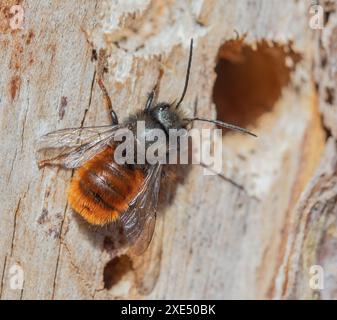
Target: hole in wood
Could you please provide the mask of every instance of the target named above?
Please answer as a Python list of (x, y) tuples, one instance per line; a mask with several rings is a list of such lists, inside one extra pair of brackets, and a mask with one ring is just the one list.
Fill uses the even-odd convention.
[(272, 111), (274, 104), (281, 96), (282, 90), (290, 81), (291, 74), (301, 57), (291, 49), (291, 45), (286, 46), (282, 46), (276, 43), (270, 44), (265, 41), (259, 42), (254, 49), (250, 46), (243, 43), (243, 39), (227, 41), (219, 50), (218, 61), (216, 68), (217, 77), (214, 88), (213, 96), (217, 109), (218, 119), (244, 127), (256, 126), (258, 118), (266, 112)]
[(105, 265), (103, 273), (104, 288), (108, 290), (109, 290), (120, 281), (125, 274), (131, 270), (132, 270), (132, 262), (130, 258), (126, 255), (122, 255), (117, 257), (116, 257), (111, 260)]

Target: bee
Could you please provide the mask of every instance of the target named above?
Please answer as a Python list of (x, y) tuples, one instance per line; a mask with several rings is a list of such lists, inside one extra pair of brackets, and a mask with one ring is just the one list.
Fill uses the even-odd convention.
[(38, 141), (37, 146), (38, 164), (40, 168), (47, 166), (61, 166), (68, 169), (75, 169), (68, 191), (68, 202), (71, 208), (91, 225), (104, 226), (117, 221), (122, 227), (128, 245), (142, 248), (137, 252), (144, 252), (151, 240), (155, 225), (159, 190), (162, 174), (163, 163), (151, 164), (146, 162), (142, 165), (117, 164), (114, 155), (117, 144), (114, 137), (119, 128), (129, 128), (137, 141), (136, 123), (140, 120), (145, 121), (143, 136), (150, 135), (153, 129), (161, 129), (167, 134), (170, 129), (177, 129), (186, 128), (192, 121), (204, 121), (213, 123), (224, 128), (235, 130), (255, 136), (247, 130), (221, 121), (198, 118), (183, 118), (180, 108), (188, 88), (193, 50), (193, 40), (191, 38), (187, 68), (184, 86), (181, 96), (177, 103), (155, 102), (156, 89), (149, 94), (144, 108), (135, 115), (132, 115), (120, 124), (117, 115), (113, 109), (111, 101), (101, 77), (97, 81), (103, 93), (105, 103), (111, 115), (111, 125), (105, 126), (72, 128), (55, 131), (42, 136)]

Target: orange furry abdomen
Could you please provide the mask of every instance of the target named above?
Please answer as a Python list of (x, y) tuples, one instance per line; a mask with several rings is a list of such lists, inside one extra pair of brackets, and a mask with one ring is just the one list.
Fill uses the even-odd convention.
[(114, 149), (108, 146), (106, 149), (87, 162), (81, 167), (77, 169), (71, 182), (68, 192), (68, 201), (73, 210), (82, 216), (89, 223), (95, 225), (104, 225), (113, 221), (119, 218), (121, 214), (129, 208), (129, 204), (135, 197), (138, 193), (144, 180), (144, 171), (137, 169), (132, 169), (125, 166), (116, 164), (114, 160)]

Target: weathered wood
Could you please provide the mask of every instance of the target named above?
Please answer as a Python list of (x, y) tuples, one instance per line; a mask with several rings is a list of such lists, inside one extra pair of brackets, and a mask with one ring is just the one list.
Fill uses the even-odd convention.
[[(306, 298), (315, 295), (309, 287), (307, 276), (311, 265), (320, 264), (331, 274), (334, 257), (335, 168), (336, 146), (335, 109), (336, 101), (330, 97), (336, 93), (335, 54), (336, 15), (332, 9), (327, 27), (323, 32), (310, 30), (308, 13), (311, 1), (242, 0), (152, 1), (109, 1), (83, 1), (79, 4), (55, 0), (47, 3), (24, 2), (24, 29), (14, 31), (6, 24), (0, 24), (1, 92), (0, 104), (2, 147), (0, 158), (3, 176), (1, 185), (0, 270), (0, 299), (77, 299), (154, 298)], [(194, 166), (185, 170), (180, 183), (162, 188), (162, 202), (155, 235), (148, 252), (131, 262), (125, 255), (117, 259), (109, 231), (90, 228), (72, 213), (66, 202), (66, 190), (72, 172), (47, 168), (39, 170), (35, 162), (34, 142), (41, 134), (60, 128), (107, 124), (110, 118), (103, 106), (102, 95), (95, 81), (98, 66), (92, 58), (92, 45), (95, 50), (106, 49), (108, 57), (105, 79), (115, 109), (121, 119), (144, 105), (147, 94), (159, 80), (159, 100), (172, 101), (181, 94), (186, 68), (189, 41), (192, 36), (195, 42), (191, 81), (183, 107), (187, 113), (214, 118), (217, 111), (221, 118), (247, 127), (259, 135), (258, 139), (227, 132), (223, 137), (223, 176), (205, 176), (201, 166)], [(24, 272), (23, 290), (12, 290), (10, 269), (14, 265), (20, 265)], [(321, 298), (334, 297), (336, 286), (334, 281), (329, 289), (321, 293)], [(332, 135), (327, 142), (321, 114)], [(5, 1), (0, 9), (8, 8), (17, 1)], [(321, 68), (323, 50), (326, 56), (325, 68)], [(238, 189), (228, 178), (244, 187)]]

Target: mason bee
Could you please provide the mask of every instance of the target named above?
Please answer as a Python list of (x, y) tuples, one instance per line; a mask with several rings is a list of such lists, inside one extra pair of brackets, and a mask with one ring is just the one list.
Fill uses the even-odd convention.
[(190, 43), (189, 58), (183, 92), (177, 103), (170, 104), (165, 102), (155, 103), (155, 90), (149, 93), (144, 109), (126, 119), (123, 123), (119, 123), (118, 118), (112, 107), (112, 104), (102, 79), (98, 79), (98, 83), (103, 93), (106, 105), (110, 111), (112, 122), (109, 126), (72, 128), (60, 130), (46, 134), (39, 139), (37, 149), (39, 168), (49, 165), (55, 165), (70, 169), (76, 169), (68, 190), (68, 201), (72, 209), (86, 220), (90, 225), (104, 226), (110, 223), (118, 221), (123, 227), (123, 231), (128, 244), (133, 246), (141, 241), (142, 252), (146, 248), (152, 237), (155, 225), (157, 204), (163, 164), (159, 163), (153, 164), (147, 162), (141, 165), (137, 164), (118, 164), (115, 160), (115, 151), (118, 144), (114, 138), (118, 129), (127, 128), (132, 132), (137, 142), (139, 133), (136, 129), (136, 123), (143, 120), (145, 124), (144, 131), (140, 133), (143, 137), (149, 136), (154, 129), (162, 130), (166, 134), (172, 129), (186, 128), (192, 121), (204, 121), (213, 123), (221, 127), (235, 130), (255, 136), (255, 135), (244, 129), (221, 121), (198, 118), (184, 118), (179, 109), (184, 99), (188, 87), (193, 51), (193, 38)]

